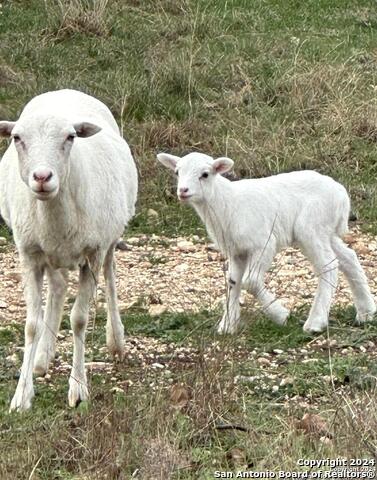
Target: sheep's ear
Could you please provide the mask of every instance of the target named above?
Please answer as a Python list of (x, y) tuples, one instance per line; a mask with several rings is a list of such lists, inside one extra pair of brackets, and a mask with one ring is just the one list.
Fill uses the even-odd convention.
[(158, 153), (157, 156), (158, 161), (164, 165), (166, 167), (174, 171), (175, 171), (177, 163), (180, 159), (181, 158), (170, 154), (162, 153)]
[(10, 137), (13, 129), (16, 124), (16, 122), (4, 121), (0, 121), (0, 137)]
[(84, 121), (83, 122), (79, 122), (74, 124), (73, 126), (76, 132), (77, 136), (77, 137), (84, 138), (90, 137), (96, 134), (101, 131), (101, 127), (98, 126), (90, 122)]
[(234, 162), (230, 158), (224, 157), (220, 157), (213, 161), (212, 167), (214, 172), (217, 173), (221, 174), (226, 172), (232, 169)]

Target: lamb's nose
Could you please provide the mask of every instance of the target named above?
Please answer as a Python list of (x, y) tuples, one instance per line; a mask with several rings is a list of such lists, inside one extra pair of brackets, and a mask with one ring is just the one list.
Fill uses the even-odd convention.
[(180, 187), (179, 190), (180, 193), (187, 193), (189, 190), (189, 188), (187, 187)]
[(52, 178), (53, 174), (51, 170), (44, 170), (40, 169), (42, 170), (38, 170), (33, 173), (33, 179), (38, 182), (41, 183), (45, 183), (49, 181)]

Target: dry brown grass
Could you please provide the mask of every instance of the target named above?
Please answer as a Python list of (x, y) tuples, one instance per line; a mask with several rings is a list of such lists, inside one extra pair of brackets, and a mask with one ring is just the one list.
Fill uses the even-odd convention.
[(80, 33), (97, 36), (107, 36), (110, 32), (110, 28), (106, 18), (110, 0), (58, 0), (52, 3), (48, 0), (45, 0), (46, 9), (48, 14), (56, 25), (47, 33), (57, 39), (62, 39)]

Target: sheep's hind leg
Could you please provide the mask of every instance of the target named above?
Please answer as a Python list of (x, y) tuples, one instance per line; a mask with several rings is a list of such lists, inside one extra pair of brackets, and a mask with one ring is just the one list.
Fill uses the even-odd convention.
[(124, 354), (124, 328), (120, 317), (117, 299), (117, 294), (115, 278), (114, 246), (112, 245), (108, 251), (104, 263), (104, 274), (106, 285), (107, 309), (106, 340), (109, 351), (114, 357), (117, 356), (121, 360)]
[(319, 282), (312, 306), (307, 320), (304, 325), (304, 331), (311, 333), (317, 333), (322, 331), (328, 326), (328, 318), (332, 299), (336, 290), (338, 269), (338, 261), (335, 253), (331, 247), (330, 242), (316, 242), (314, 245), (312, 238), (306, 249), (304, 244), (303, 246), (306, 254), (313, 266), (316, 274), (319, 278)]
[(70, 319), (73, 332), (73, 358), (72, 369), (69, 381), (69, 387), (68, 398), (69, 406), (74, 407), (78, 405), (81, 401), (85, 401), (89, 398), (85, 368), (85, 335), (89, 314), (90, 303), (94, 295), (97, 282), (99, 269), (97, 260), (89, 265), (88, 262), (80, 267), (78, 294), (72, 309)]
[(50, 362), (54, 360), (56, 347), (56, 340), (60, 325), (67, 286), (66, 272), (49, 268), (46, 270), (48, 281), (48, 292), (44, 317), (43, 320), (43, 330), (37, 348), (34, 364), (34, 373), (41, 376), (47, 372)]
[(25, 268), (26, 273), (24, 277), (25, 283), (25, 294), (27, 309), (27, 315), (25, 329), (25, 347), (23, 361), (19, 379), (16, 390), (10, 405), (10, 411), (21, 411), (29, 409), (34, 395), (33, 381), (32, 372), (35, 355), (39, 338), (41, 333), (43, 317), (42, 306), (42, 297), (43, 269), (36, 266), (32, 266), (27, 265)]
[(340, 238), (336, 237), (332, 240), (332, 246), (339, 262), (339, 267), (346, 277), (350, 286), (353, 295), (355, 306), (357, 311), (356, 320), (360, 323), (370, 320), (372, 320), (376, 311), (376, 305), (369, 288), (367, 278), (360, 264), (356, 254), (352, 249), (348, 248)]
[(244, 276), (243, 281), (244, 287), (252, 293), (257, 299), (262, 308), (263, 312), (274, 322), (279, 325), (284, 325), (286, 322), (290, 312), (275, 296), (265, 285), (264, 281), (265, 275), (271, 265), (273, 257), (272, 251), (270, 252), (265, 250), (254, 252), (251, 260), (248, 265), (248, 268)]
[(230, 265), (228, 281), (227, 299), (225, 311), (217, 329), (218, 333), (223, 334), (232, 334), (236, 332), (239, 326), (240, 320), (240, 309), (239, 300), (242, 283), (242, 277), (244, 273), (246, 265), (246, 257), (235, 256), (230, 258)]

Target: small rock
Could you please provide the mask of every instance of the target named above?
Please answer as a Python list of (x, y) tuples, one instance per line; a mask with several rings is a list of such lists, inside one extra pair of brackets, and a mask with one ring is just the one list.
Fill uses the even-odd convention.
[(184, 272), (188, 270), (189, 270), (189, 265), (184, 263), (180, 264), (178, 264), (174, 269), (175, 271), (180, 272)]
[(283, 378), (280, 383), (280, 386), (293, 385), (294, 381), (295, 380), (291, 377), (285, 377), (287, 378)]
[(264, 366), (269, 365), (271, 364), (270, 360), (264, 357), (261, 357), (257, 359), (257, 361), (261, 366), (266, 365)]
[(19, 360), (18, 355), (14, 353), (14, 354), (7, 356), (6, 359), (7, 361), (13, 364), (17, 364)]
[(147, 216), (150, 218), (158, 218), (158, 212), (151, 208), (147, 210)]
[(0, 300), (0, 307), (1, 309), (5, 309), (8, 308), (8, 304), (5, 302)]
[(137, 244), (141, 241), (140, 240), (138, 237), (131, 237), (127, 239), (127, 242), (132, 245)]
[(6, 243), (8, 243), (6, 238), (4, 237), (0, 237), (0, 246), (4, 246), (8, 244)]
[(121, 388), (116, 386), (112, 388), (111, 391), (113, 393), (124, 393), (124, 390)]
[(154, 364), (153, 362), (152, 366), (151, 364), (152, 368), (159, 369), (163, 369), (165, 368), (164, 365), (163, 365), (160, 363), (155, 362)]
[(274, 354), (280, 355), (284, 353), (284, 351), (280, 349), (273, 349), (273, 353), (276, 353)]
[(180, 251), (185, 252), (191, 252), (196, 250), (196, 248), (194, 244), (190, 241), (184, 240), (177, 242), (177, 247)]
[(167, 310), (167, 306), (158, 304), (151, 304), (148, 310), (149, 315), (153, 316), (151, 317), (159, 316), (166, 312)]
[(107, 368), (111, 368), (113, 365), (112, 363), (104, 362), (88, 362), (84, 365), (90, 370), (102, 370)]
[(152, 263), (151, 263), (147, 261), (143, 262), (142, 262), (139, 264), (140, 268), (150, 268), (152, 267)]

